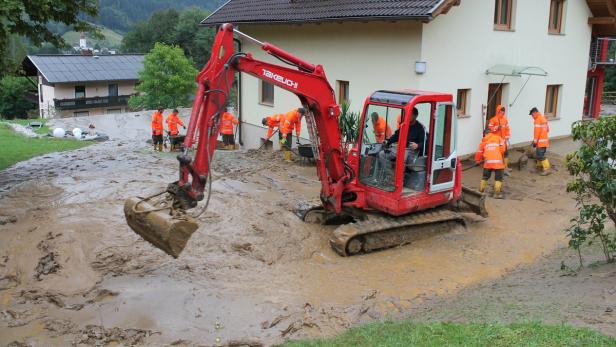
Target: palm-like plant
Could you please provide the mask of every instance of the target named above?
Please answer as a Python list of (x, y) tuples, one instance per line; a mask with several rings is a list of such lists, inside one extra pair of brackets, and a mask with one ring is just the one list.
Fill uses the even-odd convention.
[(349, 103), (345, 101), (341, 103), (341, 112), (338, 119), (341, 135), (341, 139), (343, 143), (343, 148), (348, 152), (348, 146), (351, 145), (356, 144), (358, 140), (360, 116), (359, 112), (351, 112)]

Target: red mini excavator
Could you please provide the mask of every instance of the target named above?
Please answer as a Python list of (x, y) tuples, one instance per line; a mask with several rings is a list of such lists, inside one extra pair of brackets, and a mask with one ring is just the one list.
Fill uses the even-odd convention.
[[(329, 243), (339, 255), (347, 256), (409, 243), (422, 230), (442, 230), (452, 223), (465, 223), (457, 209), (463, 201), (474, 212), (485, 216), (484, 197), (477, 192), (461, 187), (461, 165), (456, 153), (456, 118), (452, 95), (412, 90), (380, 90), (367, 97), (362, 114), (359, 135), (355, 146), (346, 153), (343, 148), (338, 120), (340, 109), (322, 66), (309, 63), (271, 44), (259, 41), (234, 29), (230, 23), (220, 27), (215, 38), (210, 60), (196, 78), (198, 85), (184, 147), (190, 150), (196, 143), (196, 151), (193, 158), (188, 150), (179, 155), (179, 180), (168, 185), (167, 191), (145, 198), (128, 198), (124, 208), (126, 219), (131, 228), (145, 239), (174, 257), (178, 256), (198, 226), (195, 215), (188, 211), (197, 208), (199, 201), (206, 200), (204, 210), (207, 205), (211, 184), (210, 172), (222, 115), (228, 98), (235, 72), (244, 72), (294, 93), (306, 110), (306, 120), (314, 151), (318, 176), (321, 183), (320, 206), (307, 209), (301, 214), (304, 220), (314, 222), (348, 222), (336, 228)], [(290, 66), (281, 66), (254, 59), (251, 54), (234, 51), (234, 33), (254, 42), (266, 52)], [(380, 121), (399, 127), (397, 143), (384, 143), (377, 127)], [(410, 135), (424, 140), (412, 143)], [(413, 121), (418, 115), (424, 124)]]

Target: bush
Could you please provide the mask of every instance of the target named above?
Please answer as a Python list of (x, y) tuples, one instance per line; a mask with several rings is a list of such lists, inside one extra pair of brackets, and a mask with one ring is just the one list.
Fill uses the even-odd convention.
[[(571, 220), (572, 224), (568, 230), (569, 245), (580, 253), (580, 248), (586, 243), (590, 244), (597, 239), (600, 243), (607, 262), (613, 262), (616, 251), (616, 233), (606, 229), (606, 222), (608, 218), (616, 225), (616, 116), (610, 116), (591, 121), (580, 121), (573, 124), (572, 129), (573, 139), (582, 143), (578, 150), (567, 157), (567, 169), (574, 179), (567, 185), (567, 191), (575, 193), (575, 197), (577, 204), (580, 209), (579, 216)], [(582, 265), (582, 259), (580, 255), (580, 265)]]
[(7, 119), (21, 118), (24, 119), (28, 118), (28, 112), (36, 107), (35, 104), (26, 99), (25, 95), (34, 87), (27, 81), (25, 77), (16, 77), (8, 76), (0, 80), (0, 116)]

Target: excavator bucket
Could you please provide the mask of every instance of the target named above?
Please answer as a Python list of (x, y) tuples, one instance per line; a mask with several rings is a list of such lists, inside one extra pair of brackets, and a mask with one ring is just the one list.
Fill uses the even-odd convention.
[(157, 208), (139, 198), (133, 197), (125, 200), (124, 211), (127, 222), (133, 231), (156, 247), (162, 250), (176, 259), (183, 250), (192, 234), (197, 230), (198, 225), (195, 219), (186, 215), (172, 215), (169, 210), (163, 210), (148, 212)]
[(462, 189), (461, 199), (463, 203), (464, 203), (475, 213), (485, 218), (489, 215), (485, 206), (485, 195), (473, 189), (463, 186)]

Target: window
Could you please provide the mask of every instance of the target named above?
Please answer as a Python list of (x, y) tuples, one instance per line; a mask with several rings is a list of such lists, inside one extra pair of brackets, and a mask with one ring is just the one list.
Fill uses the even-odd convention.
[(115, 114), (122, 113), (122, 109), (120, 108), (117, 108), (113, 109), (107, 109), (106, 112), (108, 114)]
[(344, 102), (348, 103), (349, 99), (349, 82), (347, 81), (343, 81), (339, 80), (337, 81), (338, 89), (338, 103), (341, 104)]
[(545, 116), (550, 117), (558, 117), (558, 103), (561, 85), (548, 85), (546, 93), (545, 112)]
[(494, 24), (494, 28), (500, 30), (511, 30), (512, 8), (512, 2), (515, 0), (495, 0)]
[(564, 6), (564, 0), (551, 0), (550, 8), (549, 27), (549, 33), (560, 34), (562, 31), (563, 12)]
[(108, 96), (118, 96), (118, 84), (109, 84), (108, 87)]
[(260, 103), (265, 105), (272, 106), (274, 105), (274, 85), (270, 83), (264, 81), (260, 81)]
[(470, 94), (470, 89), (458, 89), (457, 94), (457, 100), (456, 104), (457, 108), (457, 116), (459, 117), (463, 117), (468, 115), (469, 114)]
[(73, 115), (74, 117), (78, 117), (89, 116), (89, 111), (77, 111), (79, 112), (74, 112)]
[(86, 97), (85, 86), (75, 86), (75, 99), (85, 98)]

